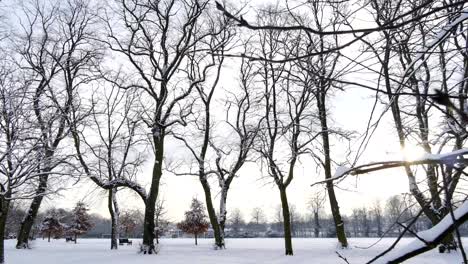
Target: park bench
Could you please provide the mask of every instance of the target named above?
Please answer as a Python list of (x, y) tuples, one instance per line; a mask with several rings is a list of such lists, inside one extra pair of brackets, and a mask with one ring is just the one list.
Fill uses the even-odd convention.
[(446, 250), (448, 253), (452, 250), (457, 250), (457, 246), (454, 244), (450, 244), (448, 245), (440, 245), (438, 249), (439, 249), (439, 253), (445, 253)]
[(122, 238), (120, 239), (119, 240), (119, 245), (127, 244), (128, 245), (132, 245), (132, 240), (130, 240), (127, 238)]

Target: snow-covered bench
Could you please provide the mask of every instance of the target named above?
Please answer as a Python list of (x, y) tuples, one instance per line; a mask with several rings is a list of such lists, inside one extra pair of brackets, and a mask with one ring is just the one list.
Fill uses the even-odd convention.
[(121, 238), (123, 239), (119, 239), (119, 245), (123, 245), (125, 243), (128, 245), (132, 245), (132, 240), (130, 240), (127, 238)]

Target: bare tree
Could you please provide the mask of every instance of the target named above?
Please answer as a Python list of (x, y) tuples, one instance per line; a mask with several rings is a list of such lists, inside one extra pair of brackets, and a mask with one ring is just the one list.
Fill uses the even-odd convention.
[(0, 172), (0, 263), (5, 263), (4, 248), (5, 229), (11, 202), (17, 199), (31, 199), (35, 197), (35, 192), (34, 183), (41, 175), (40, 171), (43, 152), (40, 151), (40, 140), (30, 136), (29, 132), (34, 128), (29, 119), (31, 112), (31, 103), (28, 99), (27, 95), (29, 86), (21, 77), (18, 73), (19, 69), (6, 57), (6, 59), (0, 63)]
[[(455, 232), (464, 263), (468, 261), (463, 246), (458, 227), (468, 219), (468, 203), (465, 198), (460, 205), (455, 209), (455, 201), (449, 192), (450, 180), (451, 180), (445, 172), (448, 168), (455, 169), (463, 174), (467, 164), (465, 157), (468, 152), (467, 148), (459, 150), (439, 155), (432, 155), (428, 157), (412, 161), (401, 160), (377, 162), (356, 166), (352, 168), (338, 172), (330, 181), (334, 181), (342, 178), (348, 175), (354, 175), (379, 171), (391, 168), (404, 167), (420, 165), (438, 165), (438, 171), (443, 179), (443, 190), (447, 194), (448, 201), (446, 205), (449, 209), (449, 214), (444, 217), (441, 221), (432, 228), (423, 232), (415, 233), (411, 228), (416, 222), (420, 216), (424, 213), (424, 208), (420, 209), (418, 213), (404, 225), (398, 220), (395, 222), (403, 229), (394, 243), (387, 249), (372, 259), (367, 263), (372, 263), (378, 260), (388, 263), (399, 263), (434, 248), (441, 243), (453, 232)], [(416, 240), (402, 250), (392, 252), (403, 236), (408, 233), (414, 235)], [(396, 202), (392, 202), (392, 208), (395, 207), (395, 212), (400, 210), (401, 201)], [(405, 209), (400, 214), (401, 217), (404, 213)]]
[(91, 8), (88, 3), (83, 0), (71, 0), (62, 5), (57, 2), (47, 2), (37, 1), (23, 8), (25, 18), (22, 27), (23, 31), (16, 39), (21, 60), (19, 63), (34, 88), (32, 92), (32, 98), (35, 120), (37, 127), (37, 136), (41, 141), (41, 147), (44, 154), (41, 161), (41, 174), (35, 196), (25, 217), (22, 222), (18, 235), (17, 248), (27, 248), (28, 239), (37, 214), (47, 190), (49, 178), (57, 166), (68, 162), (69, 155), (60, 148), (60, 143), (67, 137), (69, 130), (67, 124), (68, 115), (71, 111), (72, 102), (76, 96), (77, 87), (89, 81), (92, 77), (92, 69), (101, 54), (92, 39), (92, 25), (96, 22), (96, 17), (90, 13)]
[(252, 221), (253, 222), (257, 225), (264, 222), (265, 220), (265, 214), (262, 208), (258, 207), (254, 207), (256, 208), (253, 208), (251, 213)]
[[(314, 118), (312, 107), (315, 100), (314, 89), (295, 80), (299, 74), (298, 70), (302, 70), (296, 65), (288, 63), (275, 63), (268, 61), (259, 61), (259, 80), (264, 86), (262, 102), (264, 113), (261, 129), (258, 151), (265, 163), (269, 174), (279, 189), (283, 210), (286, 255), (292, 255), (290, 219), (286, 190), (294, 178), (294, 170), (299, 160), (300, 156), (306, 153), (310, 143), (320, 136), (320, 132), (315, 133), (310, 126)], [(300, 33), (296, 34), (280, 31), (267, 30), (259, 32), (259, 46), (258, 53), (265, 57), (274, 58), (288, 56), (296, 54), (301, 45), (302, 37)], [(270, 7), (261, 16), (266, 18), (268, 23), (288, 23), (288, 19), (284, 18), (274, 8)]]
[(308, 205), (311, 210), (313, 215), (314, 229), (314, 234), (316, 238), (320, 236), (320, 217), (319, 213), (321, 212), (326, 201), (326, 196), (325, 192), (317, 188), (315, 188), (310, 198), (309, 197)]
[(158, 199), (157, 204), (156, 202), (155, 219), (155, 229), (156, 243), (159, 244), (159, 238), (166, 232), (168, 228), (169, 222), (166, 218), (167, 210), (165, 207), (165, 200), (163, 199)]
[[(159, 185), (162, 174), (164, 154), (164, 142), (169, 129), (173, 124), (183, 122), (184, 117), (190, 112), (190, 105), (184, 105), (184, 101), (191, 93), (198, 81), (184, 84), (180, 82), (187, 75), (179, 70), (184, 69), (188, 55), (196, 51), (198, 42), (206, 37), (201, 18), (202, 14), (207, 7), (207, 1), (192, 0), (188, 1), (173, 0), (157, 2), (118, 0), (114, 7), (119, 18), (114, 25), (111, 18), (105, 16), (104, 20), (108, 23), (107, 32), (108, 37), (105, 41), (110, 49), (117, 55), (128, 62), (126, 68), (128, 76), (123, 83), (119, 83), (120, 87), (126, 89), (135, 89), (143, 91), (147, 98), (144, 103), (145, 110), (141, 117), (152, 132), (148, 135), (152, 143), (154, 158), (151, 184), (145, 200), (145, 219), (144, 224), (143, 251), (150, 254), (155, 253), (154, 238), (154, 219), (156, 202), (159, 191)], [(177, 9), (177, 20), (172, 18)]]
[[(449, 28), (456, 28), (463, 20), (457, 20), (453, 17), (441, 18), (431, 15), (422, 20), (417, 20), (397, 29), (391, 30), (382, 30), (376, 38), (362, 40), (368, 50), (372, 52), (381, 67), (380, 76), (384, 88), (376, 90), (387, 96), (401, 149), (405, 151), (411, 144), (415, 144), (427, 153), (433, 153), (448, 147), (453, 141), (455, 149), (461, 149), (466, 138), (462, 135), (466, 124), (462, 114), (456, 114), (447, 109), (443, 111), (450, 133), (440, 131), (439, 127), (430, 125), (433, 120), (434, 112), (441, 109), (429, 98), (438, 99), (430, 91), (434, 89), (442, 90), (447, 93), (458, 88), (459, 96), (456, 102), (459, 108), (464, 106), (466, 99), (460, 97), (464, 90), (462, 83), (451, 88), (447, 85), (455, 71), (451, 63), (462, 56), (457, 51), (452, 55), (448, 55), (447, 49), (457, 48), (452, 43), (451, 36)], [(444, 204), (441, 193), (440, 180), (436, 175), (437, 167), (429, 163), (423, 167), (423, 171), (416, 172), (405, 166), (405, 171), (408, 178), (409, 190), (434, 226), (448, 213), (448, 208)], [(371, 1), (371, 6), (379, 15), (374, 17), (375, 22), (379, 27), (410, 10), (417, 8), (418, 4), (411, 1), (404, 1), (397, 3)], [(434, 2), (426, 5), (415, 12), (419, 15), (436, 9), (438, 3)], [(452, 184), (450, 190), (455, 190), (461, 173), (450, 170), (451, 177), (455, 179)], [(427, 187), (422, 188), (416, 179), (418, 173), (425, 175)], [(455, 7), (447, 7), (448, 12), (459, 12), (463, 5)], [(454, 42), (463, 41), (463, 37), (456, 34), (452, 36)], [(439, 58), (431, 58), (431, 53), (438, 50)], [(449, 235), (444, 242), (448, 244), (452, 243), (452, 239)], [(437, 62), (440, 66), (432, 66), (431, 61)], [(422, 192), (427, 188), (428, 193)], [(378, 45), (374, 44), (379, 41)]]
[(370, 215), (375, 223), (377, 230), (376, 230), (378, 238), (379, 236), (380, 238), (383, 234), (383, 224), (384, 226), (383, 218), (383, 214), (380, 202), (379, 200), (375, 200), (370, 210)]
[[(199, 145), (200, 151), (196, 150), (192, 142), (190, 145), (187, 135), (183, 136), (178, 135), (174, 136), (185, 143), (198, 163), (199, 171), (198, 175), (203, 187), (210, 221), (214, 231), (217, 248), (224, 248), (224, 233), (227, 211), (227, 202), (228, 192), (232, 182), (248, 158), (258, 131), (257, 124), (252, 117), (253, 110), (251, 90), (253, 70), (252, 64), (245, 60), (241, 61), (239, 81), (240, 92), (231, 92), (231, 97), (226, 101), (227, 108), (225, 122), (228, 128), (214, 129), (216, 122), (215, 115), (211, 114), (212, 101), (220, 76), (221, 68), (225, 59), (224, 54), (230, 47), (234, 33), (231, 26), (228, 22), (221, 19), (220, 26), (225, 27), (211, 31), (218, 32), (210, 45), (212, 55), (217, 61), (217, 71), (215, 75), (211, 87), (207, 86), (207, 82), (197, 85), (198, 96), (202, 102), (203, 113), (193, 119), (195, 131), (199, 130), (203, 140)], [(211, 189), (207, 177), (213, 173), (217, 179), (220, 190), (219, 216), (216, 216), (211, 195)], [(229, 138), (235, 137), (235, 140), (228, 140), (224, 135), (228, 131), (232, 134)], [(215, 156), (211, 163), (208, 155), (210, 151), (214, 152)], [(203, 126), (198, 126), (199, 118), (204, 122)], [(197, 60), (191, 64), (202, 65)]]
[[(247, 150), (241, 148), (238, 167), (224, 169), (221, 159), (226, 152), (215, 142), (213, 128), (215, 124), (214, 116), (212, 112), (212, 108), (214, 97), (219, 85), (219, 81), (222, 77), (221, 73), (225, 62), (225, 58), (222, 54), (227, 50), (232, 48), (234, 32), (224, 17), (215, 17), (206, 21), (209, 25), (210, 36), (197, 45), (199, 49), (204, 49), (210, 51), (207, 53), (195, 53), (188, 55), (189, 65), (187, 72), (189, 80), (194, 84), (197, 94), (191, 107), (195, 114), (187, 118), (183, 131), (174, 130), (173, 136), (182, 142), (191, 153), (195, 162), (197, 169), (195, 173), (190, 172), (186, 173), (174, 172), (178, 175), (190, 175), (197, 176), (204, 190), (206, 207), (212, 228), (213, 228), (216, 248), (220, 249), (225, 247), (224, 238), (224, 224), (226, 217), (226, 209), (225, 205), (229, 188), (233, 178), (244, 162)], [(219, 185), (221, 189), (221, 201), (220, 214), (218, 217), (213, 204), (212, 192), (209, 180), (209, 175), (217, 175)], [(214, 150), (217, 154), (216, 163), (210, 161), (210, 152)], [(200, 109), (197, 109), (196, 100), (201, 102)], [(238, 109), (243, 109), (241, 104)], [(241, 133), (241, 141), (244, 140)], [(248, 144), (245, 148), (249, 148)], [(218, 169), (211, 169), (215, 167)]]
[[(87, 146), (92, 158), (88, 165), (101, 182), (105, 181), (110, 182), (117, 180), (124, 179), (128, 182), (136, 181), (136, 176), (144, 159), (143, 153), (146, 141), (144, 135), (138, 135), (137, 133), (141, 128), (142, 121), (138, 120), (139, 112), (135, 111), (138, 105), (139, 94), (133, 91), (124, 91), (112, 84), (105, 86), (110, 83), (103, 82), (99, 90), (101, 91), (94, 91), (91, 100), (92, 109), (90, 118), (92, 122), (81, 134), (82, 142)], [(117, 249), (118, 243), (119, 209), (116, 196), (117, 190), (117, 186), (108, 190), (108, 207), (111, 218), (111, 249)], [(90, 129), (96, 132), (91, 134)]]
[(233, 233), (233, 235), (238, 236), (239, 236), (242, 226), (245, 225), (245, 222), (242, 215), (241, 211), (237, 208), (233, 209), (228, 220), (228, 221)]
[(136, 210), (123, 210), (120, 215), (119, 228), (126, 238), (129, 238), (132, 233), (133, 235), (138, 223), (141, 222), (139, 218), (142, 218), (142, 214), (140, 211)]

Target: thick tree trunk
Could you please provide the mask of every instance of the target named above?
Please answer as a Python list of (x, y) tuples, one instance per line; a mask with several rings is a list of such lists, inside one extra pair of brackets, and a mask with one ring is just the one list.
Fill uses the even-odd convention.
[(3, 197), (0, 197), (0, 264), (1, 264), (5, 263), (4, 244), (5, 231), (8, 213), (9, 207), (10, 202)]
[(153, 128), (153, 140), (155, 151), (155, 160), (152, 175), (152, 180), (149, 193), (145, 204), (145, 208), (143, 242), (143, 254), (157, 254), (155, 247), (154, 241), (155, 237), (155, 211), (156, 201), (158, 196), (160, 180), (162, 175), (162, 167), (164, 152), (164, 132), (163, 128), (157, 128)]
[(208, 182), (205, 175), (200, 175), (200, 181), (204, 190), (205, 198), (206, 205), (210, 222), (213, 229), (216, 247), (220, 249), (224, 248), (224, 239), (221, 234), (221, 230), (215, 210), (213, 204), (211, 194), (211, 190)]
[(283, 216), (284, 239), (285, 241), (285, 255), (293, 255), (292, 243), (291, 232), (291, 227), (290, 214), (288, 201), (287, 199), (286, 188), (282, 187), (279, 187), (280, 193), (281, 201)]
[(224, 239), (225, 237), (225, 225), (227, 217), (227, 211), (226, 206), (228, 190), (228, 187), (224, 186), (221, 191), (220, 203), (219, 218), (219, 225), (221, 236), (221, 237), (223, 240), (223, 247), (225, 247)]
[(21, 249), (28, 248), (28, 242), (31, 235), (31, 231), (35, 221), (43, 199), (45, 191), (46, 191), (48, 178), (48, 174), (45, 174), (39, 177), (39, 183), (38, 187), (36, 191), (36, 196), (34, 197), (29, 209), (22, 222), (21, 223), (19, 232), (18, 232), (16, 248)]
[(118, 242), (119, 238), (118, 225), (119, 219), (117, 203), (115, 195), (116, 189), (114, 188), (109, 190), (108, 197), (108, 207), (111, 218), (111, 250), (116, 249), (118, 249)]
[[(317, 104), (319, 112), (321, 127), (323, 133), (321, 133), (322, 136), (325, 166), (324, 165), (325, 179), (329, 179), (332, 178), (331, 168), (331, 164), (330, 149), (327, 119), (326, 102), (326, 94), (323, 90), (319, 95), (320, 100), (317, 100)], [(336, 231), (337, 238), (343, 248), (348, 247), (348, 244), (344, 227), (344, 223), (341, 216), (337, 199), (334, 190), (334, 186), (332, 181), (328, 181), (326, 185), (330, 203), (330, 207), (331, 209)]]

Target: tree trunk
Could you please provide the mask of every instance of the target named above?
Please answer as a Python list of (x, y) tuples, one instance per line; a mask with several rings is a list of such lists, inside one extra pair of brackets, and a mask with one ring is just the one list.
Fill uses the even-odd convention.
[(314, 211), (314, 234), (317, 239), (319, 236), (319, 229), (320, 227), (319, 222), (319, 218), (318, 211)]
[(119, 237), (118, 228), (118, 221), (119, 219), (117, 203), (115, 195), (116, 189), (117, 188), (114, 188), (109, 190), (108, 197), (108, 207), (111, 218), (111, 250), (118, 249), (118, 241)]
[(8, 213), (10, 203), (8, 199), (7, 201), (3, 196), (1, 197), (0, 198), (0, 264), (1, 264), (5, 263), (4, 244), (5, 231)]
[(198, 245), (197, 240), (197, 234), (195, 232), (195, 245)]
[[(330, 149), (327, 119), (326, 102), (326, 94), (322, 86), (322, 90), (318, 97), (317, 103), (321, 125), (322, 132), (323, 149), (325, 157), (324, 158), (325, 164), (324, 169), (325, 175), (325, 179), (329, 179), (332, 178), (331, 168), (331, 164)], [(348, 244), (345, 232), (344, 225), (340, 212), (338, 202), (335, 195), (333, 182), (328, 181), (326, 185), (330, 203), (330, 205), (335, 226), (337, 238), (343, 248), (348, 247)]]
[(156, 254), (154, 242), (155, 236), (155, 208), (159, 190), (159, 185), (162, 174), (162, 167), (164, 152), (164, 132), (163, 128), (157, 127), (153, 129), (153, 139), (155, 155), (155, 160), (152, 175), (152, 180), (149, 193), (145, 204), (145, 208), (143, 241), (143, 250), (144, 254)]
[(227, 199), (228, 187), (226, 186), (223, 187), (221, 191), (220, 203), (219, 218), (219, 222), (220, 234), (222, 239), (223, 245), (223, 249), (225, 246), (224, 240), (225, 236), (225, 226), (227, 215), (227, 209), (226, 205)]
[(46, 191), (48, 178), (48, 174), (45, 174), (39, 177), (39, 185), (36, 191), (36, 196), (34, 197), (29, 209), (22, 222), (21, 223), (19, 232), (18, 232), (16, 248), (21, 249), (28, 248), (28, 242), (31, 235), (31, 231), (35, 221), (43, 199), (45, 191)]
[[(437, 212), (441, 206), (441, 200), (437, 190), (438, 188), (437, 178), (435, 174), (434, 166), (428, 166), (426, 175), (432, 203), (431, 205), (428, 201), (417, 185), (416, 178), (409, 166), (405, 166), (405, 171), (408, 178), (410, 192), (418, 203), (426, 216), (431, 221), (433, 226), (436, 225), (447, 212), (443, 212), (443, 210)], [(400, 112), (400, 108), (398, 102), (398, 95), (392, 96), (390, 73), (389, 67), (391, 54), (391, 44), (390, 36), (386, 35), (387, 46), (385, 52), (384, 62), (382, 66), (386, 89), (388, 93), (388, 97), (391, 103), (392, 116), (397, 131), (400, 147), (404, 150), (406, 143), (406, 138)], [(454, 241), (453, 236), (450, 234), (443, 239), (442, 244), (447, 245), (453, 245)], [(425, 140), (421, 140), (424, 142), (423, 146), (426, 151), (430, 152), (430, 147)], [(423, 139), (428, 138), (424, 134)], [(427, 128), (423, 128), (424, 131)], [(439, 216), (438, 213), (442, 213)]]
[(285, 255), (293, 255), (292, 243), (291, 234), (291, 224), (290, 217), (289, 206), (287, 198), (286, 189), (285, 187), (281, 187), (279, 188), (280, 192), (282, 209), (283, 217), (284, 238), (285, 242)]
[(51, 234), (52, 233), (48, 232), (48, 241), (50, 244), (50, 240)]
[(74, 239), (74, 243), (77, 244), (77, 235), (75, 232)]
[(220, 249), (224, 248), (224, 238), (221, 236), (220, 227), (218, 220), (212, 201), (211, 192), (209, 184), (206, 178), (206, 175), (200, 175), (200, 181), (202, 185), (204, 192), (205, 196), (205, 200), (209, 218), (214, 233), (215, 243), (216, 247)]

